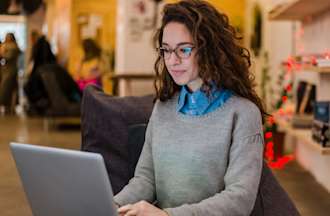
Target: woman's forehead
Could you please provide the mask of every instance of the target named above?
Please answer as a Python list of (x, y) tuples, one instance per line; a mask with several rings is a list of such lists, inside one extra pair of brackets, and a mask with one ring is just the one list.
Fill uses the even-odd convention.
[(193, 43), (193, 40), (191, 34), (188, 29), (184, 24), (176, 22), (169, 22), (164, 28), (162, 42), (164, 44), (166, 44), (170, 46), (177, 46), (184, 43)]

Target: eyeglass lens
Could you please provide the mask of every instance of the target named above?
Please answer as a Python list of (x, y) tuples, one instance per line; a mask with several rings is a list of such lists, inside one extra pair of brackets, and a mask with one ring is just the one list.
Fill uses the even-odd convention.
[(174, 49), (173, 49), (166, 47), (161, 47), (159, 48), (159, 52), (160, 56), (161, 56), (165, 59), (169, 59), (173, 51), (175, 53), (178, 58), (183, 59), (189, 58), (191, 55), (192, 51), (194, 47), (190, 46), (179, 46)]

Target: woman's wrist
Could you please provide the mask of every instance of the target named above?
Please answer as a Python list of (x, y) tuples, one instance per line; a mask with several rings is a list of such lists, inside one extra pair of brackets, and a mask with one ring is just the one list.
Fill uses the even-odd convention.
[(119, 204), (116, 202), (114, 202), (114, 203), (116, 207), (116, 208), (120, 208), (120, 204)]
[(170, 214), (165, 210), (162, 211), (165, 213), (164, 216), (170, 216)]

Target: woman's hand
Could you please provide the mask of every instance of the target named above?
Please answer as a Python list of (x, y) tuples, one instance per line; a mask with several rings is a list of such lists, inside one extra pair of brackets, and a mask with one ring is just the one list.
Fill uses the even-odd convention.
[(160, 209), (145, 201), (141, 201), (139, 202), (134, 204), (130, 204), (123, 206), (118, 209), (119, 216), (168, 216), (168, 214), (164, 211)]

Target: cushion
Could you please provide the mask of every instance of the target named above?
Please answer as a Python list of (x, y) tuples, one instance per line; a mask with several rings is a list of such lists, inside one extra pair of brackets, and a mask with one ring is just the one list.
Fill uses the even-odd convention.
[[(136, 162), (133, 160), (138, 158), (141, 151), (138, 146), (135, 148), (133, 139), (131, 145), (134, 147), (128, 145), (128, 132), (130, 126), (147, 123), (151, 114), (153, 106), (153, 100), (154, 96), (150, 95), (146, 96), (116, 97), (104, 94), (101, 89), (95, 86), (88, 86), (83, 93), (81, 116), (82, 140), (81, 150), (99, 153), (103, 156), (114, 194), (118, 193), (128, 182), (133, 175)], [(133, 151), (137, 151), (136, 155), (132, 158)], [(144, 141), (144, 132), (142, 129), (143, 137)], [(132, 160), (135, 164), (133, 167)], [(138, 128), (137, 130), (142, 130)], [(142, 149), (143, 142), (141, 146)]]
[(295, 206), (285, 191), (278, 182), (272, 173), (270, 169), (265, 162), (263, 165), (262, 173), (259, 186), (258, 193), (254, 208), (250, 216), (298, 216), (300, 215)]
[(130, 157), (129, 165), (131, 166), (129, 170), (132, 172), (128, 175), (133, 177), (134, 175), (135, 168), (137, 164), (139, 158), (142, 151), (143, 146), (145, 138), (145, 135), (147, 126), (146, 122), (141, 124), (134, 124), (129, 126), (128, 129), (128, 142), (129, 150), (128, 148), (129, 154), (129, 159)]

